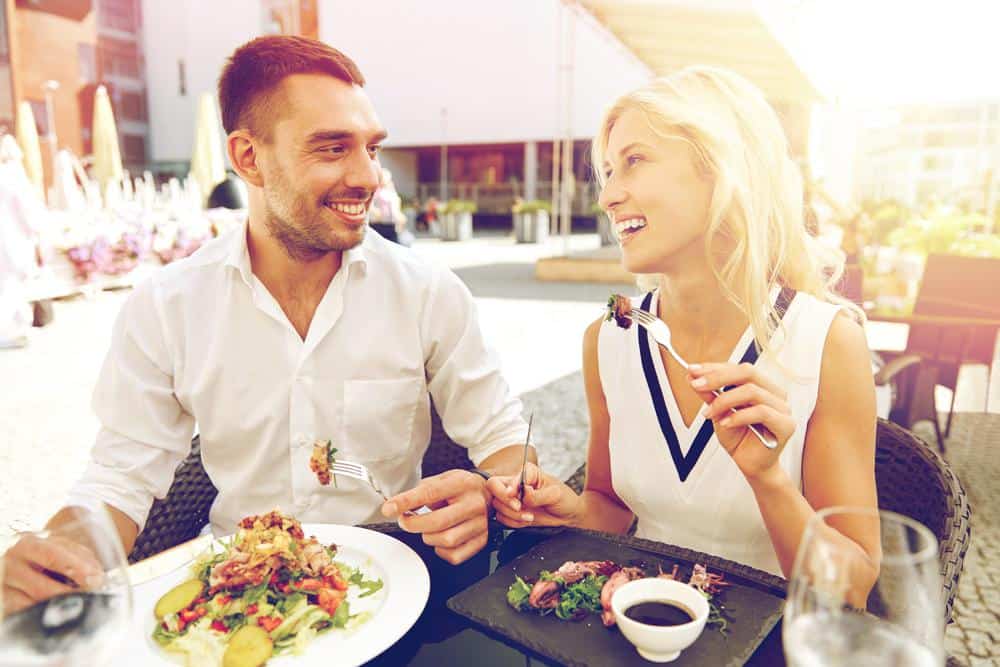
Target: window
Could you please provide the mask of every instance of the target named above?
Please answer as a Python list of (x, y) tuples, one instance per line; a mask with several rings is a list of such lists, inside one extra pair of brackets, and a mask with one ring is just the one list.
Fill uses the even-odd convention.
[(146, 158), (146, 150), (145, 137), (137, 135), (131, 135), (127, 134), (122, 137), (123, 158), (125, 162), (136, 163), (144, 163)]
[(137, 27), (136, 17), (137, 13), (134, 0), (100, 0), (98, 13), (101, 26), (112, 29), (127, 32), (135, 32)]
[(140, 70), (138, 57), (134, 54), (124, 53), (104, 47), (98, 49), (101, 72), (103, 76), (136, 79), (140, 78)]
[(121, 94), (120, 102), (120, 106), (122, 117), (127, 120), (146, 121), (146, 114), (145, 101), (142, 93), (133, 93), (125, 92)]

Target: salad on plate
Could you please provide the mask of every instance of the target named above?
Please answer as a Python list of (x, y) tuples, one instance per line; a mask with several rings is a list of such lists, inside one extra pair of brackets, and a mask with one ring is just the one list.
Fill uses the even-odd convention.
[(191, 565), (191, 578), (165, 593), (154, 606), (156, 624), (152, 639), (172, 656), (192, 665), (222, 665), (226, 667), (249, 667), (265, 664), (272, 656), (301, 653), (319, 634), (351, 631), (372, 618), (372, 611), (352, 613), (352, 604), (379, 594), (384, 584), (380, 578), (371, 577), (362, 569), (337, 561), (337, 544), (324, 545), (313, 537), (306, 538), (298, 520), (274, 511), (242, 519), (237, 533), (220, 548), (214, 545)]

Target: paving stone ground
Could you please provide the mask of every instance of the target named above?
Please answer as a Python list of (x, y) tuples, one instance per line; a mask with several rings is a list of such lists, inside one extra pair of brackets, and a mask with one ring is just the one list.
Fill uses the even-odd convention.
[[(946, 631), (946, 649), (959, 663), (974, 667), (982, 665), (1000, 665), (1000, 459), (997, 455), (997, 446), (1000, 442), (1000, 414), (958, 413), (954, 419), (951, 433), (946, 444), (946, 457), (968, 493), (972, 510), (970, 547), (966, 556), (956, 604), (954, 622)], [(929, 442), (933, 442), (930, 424), (919, 424), (915, 430)]]

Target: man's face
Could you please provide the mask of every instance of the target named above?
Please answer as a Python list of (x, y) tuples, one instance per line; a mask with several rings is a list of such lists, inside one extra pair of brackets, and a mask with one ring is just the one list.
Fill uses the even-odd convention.
[(378, 188), (381, 169), (378, 160), (378, 152), (386, 135), (363, 88), (326, 75), (298, 74), (286, 78), (271, 95), (269, 117), (260, 122), (273, 122), (271, 142), (258, 142), (258, 163), (262, 175), (266, 225), (272, 236), (281, 243), (292, 258), (301, 261), (311, 261), (333, 251), (350, 249), (363, 241), (372, 196)]

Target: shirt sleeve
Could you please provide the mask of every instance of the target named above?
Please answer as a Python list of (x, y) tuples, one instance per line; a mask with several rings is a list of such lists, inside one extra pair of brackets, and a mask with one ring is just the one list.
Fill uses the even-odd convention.
[(448, 270), (435, 271), (422, 317), (421, 328), (429, 390), (446, 431), (452, 440), (468, 449), (470, 458), (476, 466), (495, 452), (508, 446), (524, 442), (527, 426), (522, 417), (522, 403), (511, 391), (501, 372), (498, 356), (487, 345), (480, 329), (476, 307), (470, 292), (454, 273)]
[(142, 529), (154, 498), (165, 496), (172, 482), (177, 467), (190, 451), (195, 419), (183, 409), (173, 391), (173, 366), (153, 283), (148, 281), (135, 289), (122, 308), (114, 326), (110, 348), (103, 364), (93, 397), (93, 408), (101, 424), (89, 463), (83, 475), (70, 491), (68, 504), (90, 507), (103, 502), (125, 513)]

